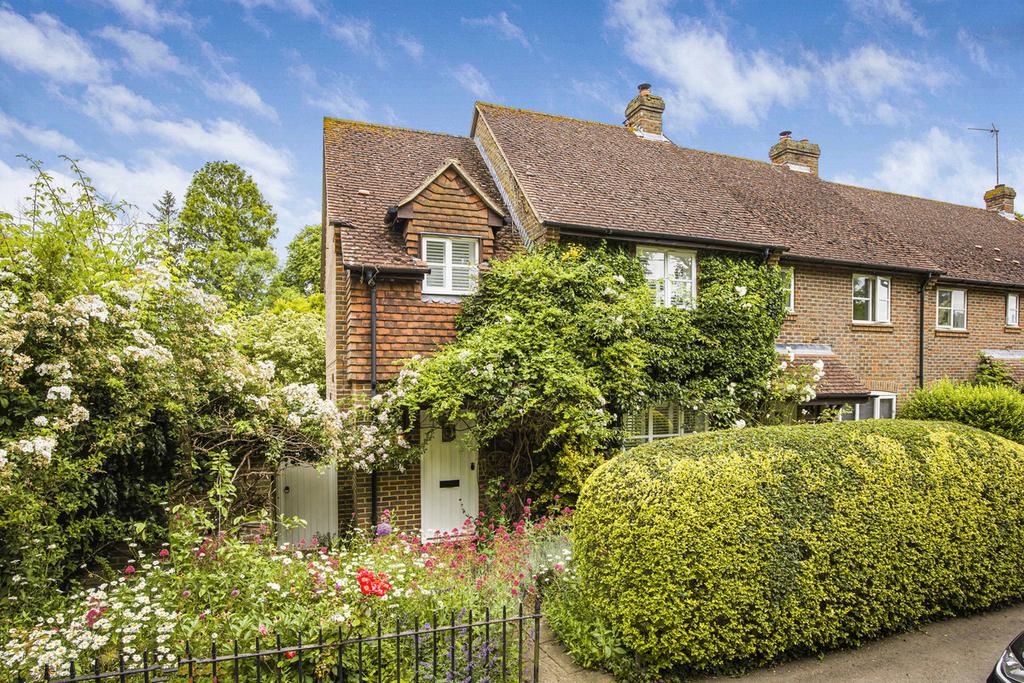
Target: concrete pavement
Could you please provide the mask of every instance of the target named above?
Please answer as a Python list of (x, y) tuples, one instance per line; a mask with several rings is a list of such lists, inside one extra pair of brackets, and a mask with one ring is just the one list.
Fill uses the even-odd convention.
[[(695, 683), (727, 683), (734, 680), (744, 683), (805, 683), (838, 681), (844, 683), (983, 683), (997, 658), (1013, 638), (1024, 629), (1024, 604), (976, 616), (933, 623), (914, 631), (866, 644), (858, 649), (833, 652), (822, 657), (798, 660), (755, 671), (741, 676), (696, 679)], [(541, 682), (607, 683), (613, 680), (605, 674), (580, 669), (571, 662), (545, 624), (541, 636)]]

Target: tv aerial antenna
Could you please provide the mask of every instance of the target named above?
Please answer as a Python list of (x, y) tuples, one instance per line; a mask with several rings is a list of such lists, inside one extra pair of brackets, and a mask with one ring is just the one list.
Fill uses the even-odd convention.
[(993, 136), (995, 141), (995, 157), (996, 179), (996, 185), (999, 185), (999, 130), (993, 122), (989, 128), (981, 128), (969, 127), (968, 130), (986, 132)]

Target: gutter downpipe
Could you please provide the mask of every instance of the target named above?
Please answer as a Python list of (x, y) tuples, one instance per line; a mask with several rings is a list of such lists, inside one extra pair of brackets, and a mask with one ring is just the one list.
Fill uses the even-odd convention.
[(919, 328), (918, 351), (918, 387), (923, 389), (925, 382), (925, 295), (927, 285), (933, 275), (933, 271), (928, 271), (923, 277), (919, 289)]
[[(371, 272), (367, 281), (370, 291), (370, 347), (371, 377), (370, 386), (371, 398), (377, 395), (377, 285), (376, 281), (377, 271), (376, 269)], [(378, 522), (378, 472), (375, 468), (371, 473), (371, 524), (375, 528)]]

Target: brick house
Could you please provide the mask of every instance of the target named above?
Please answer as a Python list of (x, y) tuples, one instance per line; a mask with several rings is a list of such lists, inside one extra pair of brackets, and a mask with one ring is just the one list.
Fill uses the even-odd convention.
[[(475, 105), (468, 137), (330, 119), (324, 119), (323, 276), (327, 310), (327, 377), (330, 396), (368, 395), (397, 372), (396, 362), (416, 354), (427, 354), (454, 337), (454, 320), (461, 298), (473, 290), (475, 273), (514, 251), (554, 240), (617, 242), (644, 258), (663, 305), (676, 305), (695, 297), (701, 254), (713, 250), (755, 255), (789, 272), (790, 302), (777, 347), (801, 364), (823, 359), (827, 368), (814, 405), (847, 405), (843, 420), (893, 416), (913, 388), (942, 377), (970, 379), (982, 351), (1019, 364), (1024, 356), (1018, 309), (1024, 285), (1024, 225), (1013, 218), (1014, 190), (1000, 185), (985, 194), (987, 210), (839, 184), (819, 179), (820, 146), (783, 133), (761, 162), (675, 146), (662, 133), (663, 102), (645, 83), (627, 107), (624, 125), (611, 125), (481, 103)], [(435, 430), (421, 464), (406, 471), (323, 478), (320, 488), (302, 485), (303, 497), (325, 511), (320, 525), (335, 531), (338, 519), (365, 527), (386, 507), (403, 528), (446, 529), (474, 512), (489, 465), (452, 430)], [(626, 416), (630, 444), (695, 429), (700, 419), (678, 406), (652, 406), (646, 415)]]

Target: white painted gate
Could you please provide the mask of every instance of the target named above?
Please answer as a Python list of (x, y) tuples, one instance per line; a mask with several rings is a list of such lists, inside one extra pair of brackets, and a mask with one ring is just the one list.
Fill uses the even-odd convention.
[[(467, 430), (463, 428), (447, 433), (439, 427), (432, 431), (423, 453), (421, 464), (421, 533), (424, 541), (440, 533), (460, 532), (467, 517), (475, 517), (479, 511), (479, 495), (476, 447)], [(428, 429), (424, 426), (423, 434), (426, 439)]]
[(336, 536), (338, 528), (337, 511), (337, 477), (335, 465), (327, 466), (321, 470), (309, 465), (290, 465), (279, 468), (277, 479), (277, 495), (278, 511), (286, 518), (297, 517), (305, 521), (305, 525), (289, 528), (278, 526), (278, 543), (297, 544), (303, 538), (309, 543), (314, 536), (325, 535)]

